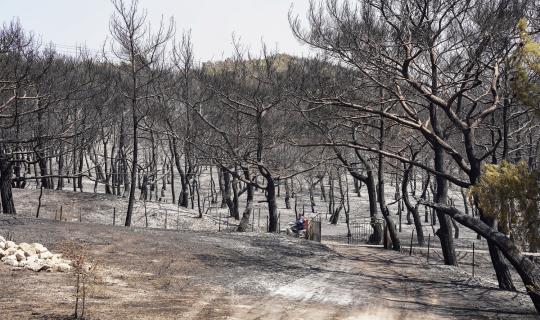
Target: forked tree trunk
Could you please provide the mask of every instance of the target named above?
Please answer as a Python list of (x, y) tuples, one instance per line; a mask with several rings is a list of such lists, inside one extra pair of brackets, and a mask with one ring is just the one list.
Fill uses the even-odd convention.
[(408, 212), (410, 212), (413, 218), (414, 223), (417, 237), (418, 245), (423, 247), (424, 243), (424, 237), (421, 219), (418, 210), (418, 205), (414, 206), (411, 204), (408, 192), (408, 185), (411, 172), (412, 165), (410, 165), (405, 171), (404, 173), (401, 187), (403, 200)]
[[(452, 226), (450, 217), (436, 209), (436, 217), (438, 218), (440, 226), (435, 234), (439, 237), (443, 254), (445, 265), (457, 265), (458, 263), (453, 241)], [(444, 177), (438, 176), (436, 178), (436, 188), (434, 196), (434, 202), (445, 205), (447, 200), (448, 182)], [(443, 151), (440, 147), (435, 147), (435, 169), (439, 172), (445, 172)]]

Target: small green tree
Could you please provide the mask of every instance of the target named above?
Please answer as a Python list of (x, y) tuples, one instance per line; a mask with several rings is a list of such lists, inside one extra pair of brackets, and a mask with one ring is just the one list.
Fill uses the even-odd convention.
[(539, 173), (530, 171), (524, 161), (514, 164), (504, 161), (499, 164), (485, 164), (482, 169), (482, 175), (477, 184), (471, 187), (470, 196), (476, 199), (479, 207), (488, 215), (496, 217), (499, 222), (499, 231), (508, 235), (525, 250), (536, 251), (540, 246), (540, 219), (538, 203), (540, 199), (540, 188), (538, 183)]

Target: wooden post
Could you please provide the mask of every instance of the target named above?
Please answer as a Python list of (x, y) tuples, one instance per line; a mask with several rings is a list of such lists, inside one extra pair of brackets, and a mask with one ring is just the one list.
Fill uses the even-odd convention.
[(164, 221), (165, 227), (164, 225), (165, 229), (167, 229), (168, 219), (168, 211), (169, 210), (165, 209), (165, 223)]
[(113, 226), (115, 226), (116, 214), (116, 209), (114, 206), (113, 211)]
[(60, 213), (59, 220), (62, 221), (63, 211), (63, 206), (61, 206), (60, 211)]
[(399, 220), (399, 231), (401, 234), (402, 230), (402, 215), (401, 202), (398, 202), (398, 206)]
[(82, 222), (82, 210), (83, 209), (79, 208), (79, 222)]
[(386, 249), (388, 249), (388, 232), (387, 228), (386, 221), (383, 221), (383, 233), (384, 231), (383, 238), (383, 247)]
[(322, 242), (322, 222), (320, 218), (320, 215), (319, 217), (319, 242)]
[(277, 230), (279, 234), (281, 231), (281, 213), (282, 212), (278, 211), (278, 230)]
[(414, 227), (412, 230), (410, 242), (410, 249), (409, 254), (411, 257), (412, 253), (412, 246), (414, 234), (414, 229), (415, 231)]
[(428, 234), (428, 241), (427, 256), (427, 263), (429, 263), (430, 247), (430, 234)]
[(472, 276), (474, 279), (475, 273), (475, 244), (473, 241), (472, 248)]

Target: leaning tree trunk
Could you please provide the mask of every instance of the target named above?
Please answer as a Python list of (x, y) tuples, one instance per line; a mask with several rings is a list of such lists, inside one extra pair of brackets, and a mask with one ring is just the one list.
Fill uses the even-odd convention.
[[(516, 291), (516, 288), (513, 282), (510, 269), (502, 253), (493, 241), (488, 240), (488, 246), (491, 259), (496, 275), (498, 282), (499, 288), (505, 290), (512, 291)], [(487, 217), (485, 216), (479, 207), (480, 216), (482, 221), (489, 226), (495, 230), (498, 230), (497, 218)]]
[[(506, 262), (502, 254), (495, 244), (491, 240), (487, 239), (490, 256), (498, 281), (499, 287), (504, 290), (516, 291), (511, 275), (508, 264)], [(465, 138), (466, 145), (468, 146), (467, 151), (471, 164), (471, 170), (469, 174), (469, 178), (472, 185), (475, 184), (480, 176), (480, 160), (478, 160), (472, 156), (471, 143), (472, 140), (468, 134)], [(474, 205), (477, 209), (481, 220), (486, 224), (495, 230), (498, 230), (497, 222), (496, 218), (489, 217), (479, 208), (477, 199), (473, 198)]]
[(492, 228), (480, 220), (468, 215), (462, 213), (454, 207), (450, 207), (435, 203), (429, 203), (428, 205), (435, 208), (439, 211), (453, 218), (460, 223), (476, 232), (497, 246), (497, 247), (516, 270), (520, 276), (531, 299), (538, 313), (540, 314), (540, 266), (526, 256), (522, 255), (518, 248), (512, 240), (504, 234)]

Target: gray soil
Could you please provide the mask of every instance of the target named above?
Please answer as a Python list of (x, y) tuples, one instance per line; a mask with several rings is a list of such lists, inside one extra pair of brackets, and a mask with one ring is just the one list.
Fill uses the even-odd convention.
[[(374, 248), (333, 244), (320, 244), (276, 235), (257, 233), (244, 234), (208, 231), (183, 231), (117, 227), (86, 223), (75, 223), (26, 218), (2, 218), (0, 220), (0, 235), (9, 235), (17, 242), (40, 242), (53, 251), (58, 251), (65, 240), (75, 240), (89, 245), (91, 258), (98, 262), (98, 278), (91, 286), (91, 295), (86, 306), (88, 319), (409, 319), (538, 319), (526, 294), (498, 290), (492, 283), (470, 278), (468, 274), (456, 268), (426, 264), (413, 256)], [(74, 274), (35, 272), (16, 269), (0, 264), (1, 289), (0, 293), (0, 319), (64, 319), (74, 312)]]

